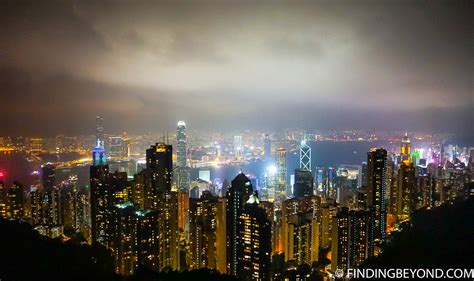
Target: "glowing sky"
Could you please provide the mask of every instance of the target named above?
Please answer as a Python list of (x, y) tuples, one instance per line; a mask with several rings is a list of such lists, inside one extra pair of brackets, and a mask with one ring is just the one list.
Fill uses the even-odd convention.
[(472, 130), (473, 93), (472, 88), (473, 63), (471, 1), (336, 1), (0, 1), (0, 96), (2, 105), (0, 134), (19, 133), (47, 134), (93, 132), (95, 115), (103, 114), (109, 131), (134, 131), (157, 130), (174, 127), (177, 120), (185, 119), (191, 127), (229, 129), (295, 127), (318, 128), (421, 129), (456, 132)]

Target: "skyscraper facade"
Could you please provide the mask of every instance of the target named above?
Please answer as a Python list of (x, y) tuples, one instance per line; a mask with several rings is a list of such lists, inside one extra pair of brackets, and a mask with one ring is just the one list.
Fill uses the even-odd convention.
[(304, 138), (301, 142), (300, 149), (300, 169), (304, 170), (311, 171), (311, 147), (308, 145), (307, 144), (305, 139)]
[(367, 171), (367, 207), (371, 209), (373, 213), (374, 238), (380, 242), (385, 241), (386, 233), (386, 217), (387, 219), (385, 198), (386, 188), (386, 177), (387, 155), (387, 151), (380, 148), (375, 148), (368, 152)]
[(179, 121), (177, 124), (177, 166), (180, 167), (186, 167), (187, 165), (187, 142), (186, 129), (186, 125), (184, 121)]

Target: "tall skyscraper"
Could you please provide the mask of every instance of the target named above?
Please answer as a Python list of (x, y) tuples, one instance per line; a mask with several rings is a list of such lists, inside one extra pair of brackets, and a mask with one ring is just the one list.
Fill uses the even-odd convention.
[(268, 160), (269, 159), (271, 158), (271, 142), (269, 134), (265, 134), (264, 137), (264, 158)]
[(416, 185), (415, 170), (414, 166), (412, 162), (408, 160), (403, 160), (399, 168), (398, 177), (397, 198), (397, 202), (396, 206), (398, 219), (402, 221), (408, 217), (416, 208)]
[(310, 170), (302, 169), (295, 169), (295, 180), (293, 192), (295, 197), (299, 198), (304, 197), (312, 196), (313, 194), (314, 178)]
[(112, 231), (110, 231), (110, 247), (113, 253), (115, 260), (116, 273), (128, 276), (134, 273), (136, 266), (135, 252), (136, 250), (135, 246), (137, 233), (136, 225), (135, 210), (132, 201), (120, 204), (114, 205), (111, 210), (110, 219), (110, 224)]
[(16, 219), (20, 219), (23, 218), (25, 209), (24, 206), (24, 189), (23, 185), (18, 182), (15, 181), (10, 187), (7, 192), (8, 212), (8, 217)]
[(217, 269), (217, 231), (218, 226), (217, 222), (218, 218), (218, 198), (213, 196), (209, 191), (204, 191), (200, 198), (190, 198), (189, 217), (189, 227), (190, 233), (189, 238), (189, 253), (190, 261), (189, 265), (190, 269), (208, 268)]
[(50, 226), (56, 226), (61, 224), (60, 207), (59, 189), (56, 184), (55, 179), (55, 166), (51, 164), (47, 164), (42, 167), (42, 174), (43, 194), (44, 192), (43, 201), (43, 209), (44, 223)]
[(186, 167), (187, 165), (187, 146), (186, 129), (186, 125), (184, 121), (179, 121), (177, 124), (177, 166), (180, 167)]
[(271, 243), (271, 224), (264, 209), (259, 206), (259, 202), (256, 194), (252, 194), (245, 204), (242, 213), (238, 216), (237, 229), (237, 240), (235, 240), (237, 256), (236, 275), (240, 280), (265, 281), (270, 280)]
[(303, 139), (301, 142), (300, 149), (300, 169), (302, 170), (306, 170), (311, 171), (311, 147), (307, 145), (306, 140), (307, 139)]
[(105, 140), (103, 122), (103, 117), (101, 116), (97, 116), (96, 119), (96, 142), (97, 146), (104, 147), (105, 145)]
[(241, 135), (237, 135), (235, 136), (234, 137), (234, 157), (239, 160), (240, 159), (242, 158), (243, 148), (242, 136)]
[(374, 221), (373, 225), (374, 229), (374, 239), (381, 242), (385, 241), (386, 233), (386, 217), (387, 219), (385, 198), (386, 188), (386, 177), (387, 155), (387, 151), (380, 148), (375, 148), (368, 152), (367, 171), (367, 207), (371, 209), (374, 215), (373, 217)]
[(7, 191), (3, 181), (0, 180), (0, 218), (6, 218), (8, 212)]
[(409, 160), (411, 152), (411, 142), (408, 136), (408, 133), (406, 132), (402, 139), (401, 144), (401, 152), (402, 160)]
[(236, 243), (238, 236), (238, 224), (239, 218), (243, 211), (245, 203), (247, 202), (253, 192), (251, 181), (242, 173), (239, 173), (232, 181), (231, 186), (227, 192), (226, 199), (226, 224), (227, 232), (226, 230), (227, 244), (227, 263), (228, 273), (237, 276), (238, 260), (238, 253)]
[(276, 152), (275, 158), (276, 172), (276, 178), (275, 189), (277, 206), (279, 205), (281, 208), (281, 201), (285, 199), (289, 195), (287, 191), (287, 170), (286, 153), (286, 149), (282, 148), (278, 148)]
[[(146, 168), (149, 173), (149, 186), (154, 194), (159, 194), (171, 191), (173, 169), (172, 160), (172, 146), (162, 143), (157, 143), (146, 150)], [(150, 208), (150, 206), (145, 206), (146, 208)]]
[(109, 167), (103, 162), (96, 163), (95, 160), (93, 164), (90, 168), (90, 194), (91, 216), (91, 237), (93, 242), (99, 242), (106, 246), (109, 240), (110, 211), (113, 205), (112, 195), (112, 189), (110, 185), (109, 174)]

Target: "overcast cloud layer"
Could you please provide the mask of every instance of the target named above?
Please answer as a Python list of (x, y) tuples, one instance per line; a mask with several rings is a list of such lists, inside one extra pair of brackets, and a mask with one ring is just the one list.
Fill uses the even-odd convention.
[(473, 132), (474, 98), (472, 84), (474, 58), (472, 20), (472, 1), (160, 1), (1, 1), (0, 6), (0, 134), (20, 134), (93, 133), (95, 115), (104, 115), (108, 130), (137, 132), (172, 128), (177, 120), (184, 119), (193, 128), (213, 129), (278, 128), (285, 127), (322, 128), (410, 129), (452, 132)]

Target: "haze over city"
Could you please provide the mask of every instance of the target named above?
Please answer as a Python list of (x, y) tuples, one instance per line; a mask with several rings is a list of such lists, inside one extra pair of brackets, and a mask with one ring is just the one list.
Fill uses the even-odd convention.
[(95, 115), (103, 115), (109, 132), (138, 132), (171, 130), (179, 119), (187, 120), (189, 128), (227, 131), (237, 129), (278, 129), (292, 127), (311, 129), (327, 129), (414, 130), (455, 133), (463, 135), (472, 134), (473, 106), (472, 77), (472, 1), (388, 1), (241, 1), (237, 2), (205, 1), (1, 1), (0, 8), (0, 96), (2, 108), (0, 133), (14, 135), (92, 134)]

